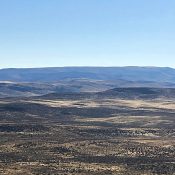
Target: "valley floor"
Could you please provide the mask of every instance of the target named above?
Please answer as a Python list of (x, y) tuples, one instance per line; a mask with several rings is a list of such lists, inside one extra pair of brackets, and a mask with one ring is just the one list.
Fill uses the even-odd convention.
[(147, 100), (110, 98), (98, 98), (94, 97), (86, 98), (46, 98), (34, 97), (36, 98), (10, 99), (0, 99), (0, 175), (84, 175), (154, 175), (175, 175), (175, 101), (164, 99)]

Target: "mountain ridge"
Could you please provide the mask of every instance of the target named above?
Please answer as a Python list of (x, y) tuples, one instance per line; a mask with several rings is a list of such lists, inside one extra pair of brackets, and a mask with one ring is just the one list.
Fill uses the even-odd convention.
[(61, 67), (39, 68), (14, 68), (0, 69), (0, 81), (4, 81), (27, 82), (54, 82), (67, 79), (81, 79), (83, 78), (97, 80), (113, 80), (111, 81), (122, 79), (120, 80), (135, 81), (147, 81), (162, 82), (166, 82), (175, 83), (175, 69), (167, 67), (144, 67), (128, 66), (126, 67)]

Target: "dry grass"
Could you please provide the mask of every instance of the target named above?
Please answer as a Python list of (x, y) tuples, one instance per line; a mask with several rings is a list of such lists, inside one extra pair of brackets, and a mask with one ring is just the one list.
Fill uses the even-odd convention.
[[(106, 106), (111, 107), (124, 107), (139, 108), (143, 108), (162, 109), (166, 109), (173, 110), (175, 109), (175, 105), (174, 101), (162, 101), (161, 99), (159, 100), (130, 100), (112, 99), (106, 99), (102, 100), (93, 100), (95, 101), (87, 100), (39, 100), (41, 101), (35, 100), (28, 101), (26, 102), (40, 104), (46, 105), (52, 107), (77, 107), (81, 108), (92, 107), (102, 107)], [(0, 102), (1, 103), (6, 103), (4, 102)]]

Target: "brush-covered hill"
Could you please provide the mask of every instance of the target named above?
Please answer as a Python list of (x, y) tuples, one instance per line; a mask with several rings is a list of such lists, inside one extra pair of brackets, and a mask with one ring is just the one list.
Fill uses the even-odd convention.
[(70, 99), (74, 100), (83, 99), (103, 99), (107, 98), (108, 99), (112, 98), (121, 99), (145, 99), (143, 100), (150, 99), (148, 100), (157, 99), (175, 99), (175, 88), (158, 88), (140, 87), (133, 87), (131, 88), (116, 88), (108, 90), (102, 92), (80, 93), (66, 93), (68, 92), (62, 93), (50, 93), (39, 97), (35, 97), (38, 98), (47, 100), (50, 99)]
[(141, 87), (137, 87), (135, 88), (116, 88), (112, 89), (102, 92), (96, 93), (101, 97), (107, 97), (109, 98), (114, 97), (121, 98), (126, 99), (124, 98), (133, 99), (148, 99), (165, 98), (169, 98), (167, 99), (175, 98), (175, 88), (157, 88)]

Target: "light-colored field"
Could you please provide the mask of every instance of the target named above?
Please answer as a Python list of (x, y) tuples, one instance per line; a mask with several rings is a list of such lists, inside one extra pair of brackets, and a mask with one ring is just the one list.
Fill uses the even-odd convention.
[(144, 108), (161, 109), (165, 109), (174, 110), (175, 108), (175, 102), (173, 101), (164, 101), (160, 99), (158, 100), (130, 100), (112, 99), (106, 99), (102, 100), (93, 100), (95, 101), (89, 100), (35, 100), (27, 101), (27, 102), (39, 104), (47, 105), (51, 107), (78, 107), (82, 108), (89, 107), (106, 107), (104, 106), (111, 107), (123, 107), (140, 108)]
[(162, 118), (158, 116), (153, 117), (147, 116), (118, 116), (116, 117), (110, 117), (106, 118), (108, 117), (98, 118), (80, 118), (76, 119), (77, 121), (86, 122), (105, 122), (110, 123), (127, 124), (139, 121), (145, 122), (148, 123), (144, 126), (147, 126), (161, 123), (163, 122), (169, 124), (173, 122), (173, 121), (168, 120), (164, 119), (160, 119)]

